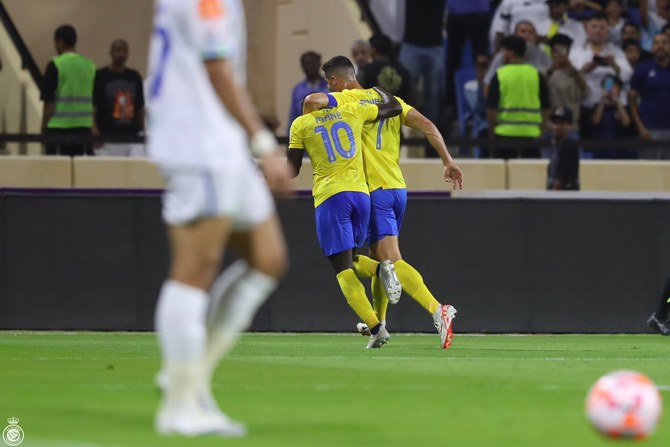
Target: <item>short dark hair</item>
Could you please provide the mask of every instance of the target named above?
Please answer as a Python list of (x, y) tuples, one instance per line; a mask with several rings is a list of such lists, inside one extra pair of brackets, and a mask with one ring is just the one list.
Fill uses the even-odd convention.
[(354, 67), (350, 59), (345, 56), (338, 55), (332, 58), (322, 65), (322, 69), (326, 74), (345, 73), (355, 73)]
[(303, 63), (307, 57), (314, 57), (320, 60), (321, 58), (321, 54), (317, 53), (314, 51), (308, 51), (304, 53), (303, 53), (300, 58), (300, 62)]
[(661, 32), (667, 32), (665, 31), (670, 30), (670, 22), (668, 23), (667, 23), (661, 28)]
[(636, 23), (631, 21), (626, 21), (628, 22), (625, 22), (622, 28), (622, 30), (627, 27), (632, 27), (636, 29), (639, 33), (641, 30), (641, 29), (640, 25)]
[(62, 25), (55, 30), (54, 36), (54, 40), (63, 42), (66, 46), (71, 47), (75, 47), (77, 42), (77, 34), (75, 28), (70, 25)]
[(621, 48), (624, 50), (628, 47), (631, 46), (635, 46), (639, 48), (637, 49), (641, 49), (641, 45), (639, 41), (635, 39), (630, 38), (623, 40)]
[(563, 45), (568, 47), (568, 49), (570, 48), (573, 42), (573, 39), (568, 36), (564, 34), (559, 33), (551, 37), (548, 42), (551, 49), (552, 48), (557, 45)]
[(600, 11), (596, 11), (591, 15), (592, 16), (586, 20), (589, 22), (595, 20), (599, 20), (606, 21), (608, 20), (607, 17), (604, 12)]
[(392, 56), (393, 41), (386, 35), (381, 33), (375, 33), (369, 38), (369, 42), (372, 47), (380, 54), (387, 56)]
[(520, 57), (524, 57), (526, 50), (526, 43), (524, 39), (518, 36), (514, 35), (508, 35), (502, 39), (501, 43), (501, 47), (507, 49), (511, 51), (516, 55)]

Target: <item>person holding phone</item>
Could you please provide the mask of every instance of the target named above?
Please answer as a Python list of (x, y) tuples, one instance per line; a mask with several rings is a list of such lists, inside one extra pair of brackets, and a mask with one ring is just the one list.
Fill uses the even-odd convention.
[[(626, 108), (621, 99), (622, 82), (617, 76), (607, 76), (602, 83), (602, 91), (601, 98), (595, 109), (592, 117), (593, 131), (593, 137), (605, 140), (615, 140), (624, 137), (626, 130), (631, 122), (630, 116)], [(601, 159), (605, 158), (609, 159), (614, 158), (629, 158), (625, 151), (621, 151), (609, 149), (593, 150), (593, 158)]]
[(582, 101), (580, 115), (580, 138), (590, 138), (595, 136), (592, 132), (592, 116), (597, 105), (601, 102), (603, 95), (603, 81), (608, 76), (615, 76), (625, 83), (629, 81), (632, 74), (632, 69), (622, 49), (609, 42), (609, 29), (606, 17), (601, 14), (594, 14), (585, 24), (588, 40), (585, 45), (576, 45), (571, 48), (569, 59), (573, 66), (580, 70), (590, 89), (589, 95)]
[(551, 52), (552, 64), (547, 73), (547, 82), (549, 90), (551, 106), (557, 108), (562, 107), (571, 110), (571, 129), (578, 130), (580, 103), (588, 97), (590, 90), (583, 75), (569, 60), (568, 55), (573, 42), (571, 38), (566, 35), (558, 33), (548, 41)]

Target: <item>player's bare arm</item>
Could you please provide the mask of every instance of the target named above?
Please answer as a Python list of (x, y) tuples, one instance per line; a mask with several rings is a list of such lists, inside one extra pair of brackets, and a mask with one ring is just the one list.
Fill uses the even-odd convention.
[(454, 161), (448, 150), (445, 142), (441, 134), (435, 125), (427, 118), (415, 109), (411, 109), (406, 116), (404, 124), (409, 127), (420, 131), (428, 141), (431, 146), (438, 154), (442, 160), (444, 167), (444, 177), (446, 182), (453, 183), (453, 188), (462, 189), (464, 177), (461, 169)]
[(304, 149), (289, 149), (287, 156), (287, 161), (290, 168), (290, 174), (293, 179), (298, 176), (300, 172), (302, 165), (304, 153)]
[(224, 59), (216, 59), (204, 61), (209, 78), (218, 96), (232, 116), (241, 124), (250, 136), (250, 144), (253, 155), (260, 158), (260, 165), (269, 186), (276, 192), (282, 193), (287, 192), (291, 189), (290, 176), (289, 170), (280, 154), (276, 140), (273, 134), (266, 129), (246, 90), (237, 84), (228, 61)]
[(319, 92), (317, 93), (312, 93), (306, 96), (303, 102), (303, 115), (314, 111), (320, 110), (329, 106), (329, 99), (326, 93)]
[(395, 117), (402, 113), (402, 106), (398, 100), (394, 96), (382, 89), (378, 87), (372, 87), (380, 96), (382, 100), (382, 104), (377, 104), (378, 110), (379, 108), (377, 119), (378, 120)]

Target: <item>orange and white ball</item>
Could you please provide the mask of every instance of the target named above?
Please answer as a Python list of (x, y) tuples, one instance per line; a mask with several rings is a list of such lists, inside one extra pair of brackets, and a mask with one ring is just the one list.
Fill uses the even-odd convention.
[(612, 372), (603, 376), (591, 387), (586, 400), (586, 412), (589, 420), (596, 429), (606, 436), (614, 438), (645, 438), (653, 432), (661, 415), (662, 407), (662, 401), (659, 391), (651, 379), (639, 372), (627, 370), (621, 370)]

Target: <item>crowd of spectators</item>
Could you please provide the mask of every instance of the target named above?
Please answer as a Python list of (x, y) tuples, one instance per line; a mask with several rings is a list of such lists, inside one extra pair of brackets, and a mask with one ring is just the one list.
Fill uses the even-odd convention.
[[(468, 136), (501, 138), (500, 122), (508, 127), (503, 133), (509, 133), (509, 113), (509, 104), (535, 103), (516, 90), (514, 99), (500, 90), (500, 79), (497, 79), (495, 98), (490, 98), (490, 83), (507, 64), (527, 65), (536, 70), (541, 82), (538, 86), (537, 110), (533, 109), (533, 121), (539, 116), (540, 121), (530, 134), (541, 133), (548, 141), (553, 133), (550, 111), (560, 109), (564, 117), (569, 109), (570, 125), (566, 138), (621, 140), (626, 137), (670, 141), (670, 0), (428, 0), (420, 2), (406, 0), (405, 31), (403, 41), (391, 44), (387, 37), (375, 34), (366, 46), (364, 41), (357, 41), (351, 49), (361, 85), (366, 88), (378, 85), (397, 87), (409, 76), (409, 86), (390, 90), (416, 106), (446, 133), (455, 128), (453, 124), (459, 117), (458, 92), (467, 104)], [(670, 151), (613, 148), (581, 151), (582, 157), (605, 158), (670, 158)], [(503, 43), (508, 36), (518, 36), (525, 44), (524, 54), (512, 62), (504, 56)], [(490, 152), (484, 149), (479, 154), (532, 157), (551, 154), (545, 151), (519, 149)], [(505, 70), (505, 81), (512, 85), (535, 78), (531, 70)], [(465, 63), (470, 80), (459, 84), (455, 79)], [(462, 57), (467, 46), (472, 62)], [(511, 47), (519, 49), (519, 40), (515, 40)]]

